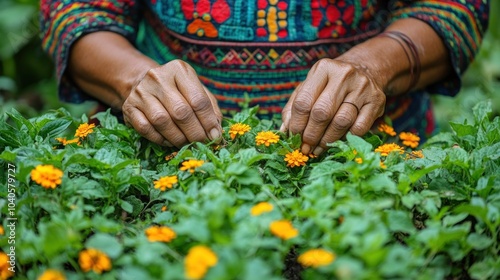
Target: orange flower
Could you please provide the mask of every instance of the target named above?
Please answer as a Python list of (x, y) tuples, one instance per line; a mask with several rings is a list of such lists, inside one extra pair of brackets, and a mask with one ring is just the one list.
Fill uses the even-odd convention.
[(296, 237), (299, 233), (297, 229), (294, 228), (290, 221), (286, 220), (277, 220), (279, 221), (275, 221), (270, 224), (270, 230), (272, 234), (284, 240), (287, 240)]
[(95, 127), (95, 124), (91, 124), (85, 123), (84, 124), (80, 124), (75, 133), (75, 137), (78, 137), (82, 139), (86, 137), (89, 134), (93, 132), (93, 128)]
[(0, 225), (0, 235), (4, 235), (5, 231), (4, 233), (4, 229), (2, 225)]
[(50, 188), (55, 189), (60, 183), (61, 185), (63, 173), (60, 169), (58, 169), (51, 165), (39, 165), (31, 171), (31, 179), (38, 184), (47, 189)]
[(104, 253), (96, 249), (91, 248), (81, 251), (79, 254), (79, 264), (83, 272), (87, 272), (91, 270), (100, 275), (103, 271), (108, 271), (112, 268), (111, 262), (108, 256)]
[(165, 155), (165, 160), (168, 161), (174, 158), (178, 153), (179, 152), (174, 152), (170, 154), (166, 156)]
[(164, 226), (152, 226), (145, 230), (145, 232), (147, 237), (150, 242), (157, 242), (155, 241), (161, 242), (165, 242), (167, 243), (171, 241), (176, 238), (176, 234), (171, 228)]
[(379, 152), (382, 156), (386, 156), (392, 152), (395, 151), (400, 152), (398, 153), (403, 154), (404, 152), (403, 147), (393, 143), (389, 143), (391, 144), (384, 144), (375, 149), (375, 152)]
[(166, 206), (162, 206), (161, 211), (163, 212), (167, 211), (167, 206), (165, 205)]
[(361, 158), (355, 158), (354, 161), (359, 164), (362, 164), (363, 163), (363, 159)]
[(175, 175), (171, 176), (166, 176), (162, 177), (158, 180), (154, 181), (154, 188), (156, 189), (160, 189), (161, 191), (165, 191), (167, 188), (170, 189), (172, 188), (174, 184), (178, 183), (178, 177)]
[(249, 125), (240, 123), (235, 123), (237, 124), (234, 124), (230, 127), (229, 132), (230, 137), (233, 141), (235, 139), (237, 135), (243, 135), (247, 132), (250, 131), (251, 127)]
[(268, 147), (273, 143), (278, 143), (279, 139), (279, 135), (271, 131), (262, 131), (257, 134), (255, 138), (256, 142), (256, 145), (264, 145), (267, 147)]
[(190, 173), (194, 173), (195, 169), (198, 167), (202, 166), (204, 163), (204, 161), (202, 160), (196, 160), (192, 159), (183, 162), (181, 167), (180, 168), (181, 171), (185, 171), (189, 170)]
[(3, 252), (0, 252), (0, 279), (7, 279), (13, 276), (14, 274), (13, 272), (9, 270), (10, 265), (9, 264), (9, 256)]
[(63, 273), (57, 270), (51, 269), (47, 269), (43, 274), (39, 276), (38, 280), (65, 280), (66, 278)]
[(56, 138), (57, 141), (61, 143), (61, 144), (65, 146), (69, 144), (75, 144), (79, 145), (81, 144), (80, 142), (80, 138), (76, 138), (69, 140), (68, 141), (65, 137), (63, 138)]
[(416, 151), (413, 151), (407, 155), (406, 159), (415, 158), (424, 158), (423, 152), (420, 150)]
[(212, 267), (216, 265), (218, 261), (217, 255), (209, 248), (202, 245), (198, 245), (191, 248), (188, 253), (184, 260), (185, 272), (186, 278), (191, 279), (200, 279), (204, 277), (210, 267)]
[(299, 256), (297, 260), (302, 266), (307, 267), (312, 267), (316, 268), (321, 266), (325, 266), (330, 264), (335, 260), (336, 256), (332, 253), (323, 249), (312, 249), (305, 252)]
[(391, 136), (396, 136), (396, 132), (394, 131), (393, 127), (390, 126), (384, 123), (383, 123), (378, 126), (378, 130)]
[(254, 216), (258, 216), (264, 213), (265, 213), (269, 212), (273, 210), (273, 205), (267, 202), (260, 202), (251, 208), (251, 215)]
[(407, 132), (404, 132), (400, 133), (399, 137), (402, 141), (403, 145), (413, 148), (415, 148), (419, 145), (420, 137), (419, 137), (415, 134)]
[(383, 161), (380, 161), (380, 164), (379, 164), (382, 169), (386, 169), (387, 167)]
[(292, 167), (305, 166), (306, 162), (308, 161), (308, 157), (300, 152), (299, 150), (295, 150), (295, 151), (288, 153), (285, 155), (285, 159), (283, 159), (287, 162), (287, 166)]

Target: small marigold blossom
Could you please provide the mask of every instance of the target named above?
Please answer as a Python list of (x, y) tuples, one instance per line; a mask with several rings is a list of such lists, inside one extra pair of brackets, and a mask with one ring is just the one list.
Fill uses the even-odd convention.
[(170, 189), (172, 188), (174, 184), (178, 183), (178, 177), (175, 175), (171, 176), (166, 176), (162, 177), (158, 180), (154, 181), (154, 188), (156, 189), (160, 189), (161, 191), (165, 191), (167, 188)]
[(87, 272), (91, 270), (100, 275), (103, 271), (108, 271), (112, 268), (111, 262), (108, 256), (104, 253), (99, 250), (91, 248), (81, 251), (79, 254), (79, 265), (83, 272)]
[(272, 234), (284, 240), (287, 240), (296, 237), (299, 233), (297, 229), (294, 228), (290, 221), (286, 220), (277, 220), (279, 221), (275, 221), (270, 224), (270, 230)]
[(4, 235), (5, 231), (4, 233), (4, 229), (2, 225), (0, 225), (0, 235)]
[(82, 139), (86, 137), (88, 135), (93, 132), (93, 128), (95, 127), (95, 124), (91, 124), (85, 123), (84, 124), (80, 124), (75, 133), (75, 137), (78, 137)]
[(56, 138), (56, 140), (62, 144), (64, 146), (71, 144), (74, 144), (81, 145), (80, 138), (76, 138), (69, 140), (68, 141), (65, 137), (63, 138)]
[(170, 154), (166, 156), (165, 155), (165, 160), (168, 161), (174, 158), (178, 153), (179, 152), (174, 152)]
[(358, 157), (359, 158), (355, 158), (354, 161), (359, 164), (362, 164), (363, 163), (363, 159)]
[(415, 134), (408, 132), (404, 132), (400, 133), (399, 137), (404, 145), (412, 148), (416, 148), (419, 145), (420, 137)]
[(383, 161), (380, 161), (380, 164), (379, 164), (382, 169), (386, 169), (387, 167)]
[(31, 179), (38, 184), (47, 189), (50, 188), (54, 189), (62, 183), (63, 172), (59, 169), (51, 165), (39, 165), (31, 171)]
[(0, 279), (7, 279), (13, 276), (14, 274), (13, 272), (8, 269), (10, 268), (9, 261), (9, 257), (6, 253), (2, 252), (0, 252)]
[(311, 267), (315, 268), (328, 265), (332, 263), (335, 259), (336, 258), (335, 254), (332, 253), (323, 249), (312, 249), (305, 252), (299, 256), (297, 260), (302, 266), (307, 267)]
[(394, 128), (384, 123), (378, 126), (378, 130), (381, 132), (385, 133), (391, 136), (396, 136), (397, 133), (394, 130)]
[(218, 261), (217, 255), (209, 248), (203, 245), (199, 245), (191, 248), (186, 256), (184, 261), (185, 271), (185, 275), (187, 279), (200, 279), (204, 277), (210, 267), (212, 267), (216, 265)]
[(192, 159), (183, 162), (181, 167), (180, 168), (181, 171), (189, 171), (190, 173), (194, 173), (196, 168), (201, 166), (205, 163), (204, 162), (203, 160), (196, 160)]
[(243, 135), (247, 132), (250, 131), (251, 127), (249, 125), (240, 123), (235, 123), (230, 127), (229, 132), (230, 137), (233, 141), (235, 139), (237, 135)]
[(176, 234), (171, 228), (164, 226), (152, 226), (145, 230), (145, 233), (147, 237), (150, 242), (165, 242), (167, 243), (171, 241), (176, 238)]
[(38, 280), (65, 280), (66, 278), (63, 273), (57, 270), (53, 269), (46, 269), (43, 274), (39, 276)]
[(415, 158), (424, 158), (423, 152), (420, 150), (416, 151), (413, 151), (407, 155), (406, 159)]
[(295, 151), (288, 153), (285, 155), (285, 159), (283, 159), (287, 162), (287, 166), (292, 167), (306, 166), (305, 165), (308, 160), (308, 157), (300, 152), (299, 150), (295, 150)]
[(395, 151), (400, 152), (398, 153), (403, 154), (404, 152), (403, 147), (400, 146), (394, 143), (390, 143), (388, 144), (384, 144), (375, 149), (375, 152), (377, 152), (381, 154), (381, 156), (386, 156), (392, 152)]
[(161, 210), (163, 212), (167, 211), (167, 206), (166, 205), (162, 207)]
[(261, 202), (252, 207), (250, 211), (252, 216), (258, 216), (265, 213), (269, 212), (273, 210), (273, 205), (267, 202)]
[(278, 143), (279, 139), (279, 135), (271, 131), (263, 131), (258, 133), (257, 134), (255, 138), (256, 144), (257, 145), (264, 145), (267, 147), (268, 147), (273, 143)]

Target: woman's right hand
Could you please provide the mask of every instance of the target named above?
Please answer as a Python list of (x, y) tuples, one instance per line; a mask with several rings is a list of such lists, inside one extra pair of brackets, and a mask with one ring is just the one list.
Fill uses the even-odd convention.
[(144, 137), (151, 141), (161, 145), (180, 147), (186, 144), (197, 141), (202, 142), (208, 139), (213, 140), (219, 139), (222, 135), (221, 121), (222, 115), (214, 97), (200, 82), (194, 69), (184, 61), (175, 60), (166, 64), (150, 69), (131, 91), (122, 106), (123, 115), (126, 124), (130, 125)]

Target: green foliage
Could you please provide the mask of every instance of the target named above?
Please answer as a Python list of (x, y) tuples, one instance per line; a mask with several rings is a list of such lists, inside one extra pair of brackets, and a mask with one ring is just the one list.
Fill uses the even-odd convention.
[[(34, 279), (47, 269), (59, 269), (70, 279), (184, 279), (184, 258), (194, 245), (206, 245), (217, 255), (218, 263), (207, 271), (206, 279), (282, 279), (284, 275), (299, 274), (305, 279), (456, 279), (460, 278), (493, 279), (500, 277), (499, 239), (500, 223), (500, 118), (491, 119), (491, 105), (482, 103), (474, 107), (474, 122), (452, 123), (453, 132), (437, 135), (422, 147), (424, 158), (412, 157), (409, 149), (404, 154), (392, 153), (385, 157), (373, 151), (382, 141), (374, 135), (366, 136), (369, 141), (349, 134), (346, 140), (333, 143), (325, 154), (317, 158), (309, 158), (305, 166), (288, 167), (284, 159), (286, 154), (300, 146), (300, 137), (281, 134), (279, 142), (266, 147), (255, 143), (255, 134), (275, 128), (274, 122), (256, 120), (253, 109), (246, 110), (224, 124), (225, 134), (222, 143), (193, 143), (176, 152), (145, 141), (133, 130), (119, 123), (107, 112), (92, 117), (100, 123), (80, 144), (61, 145), (55, 138), (62, 137), (72, 138), (79, 124), (87, 122), (87, 117), (75, 118), (63, 108), (28, 120), (14, 110), (0, 117), (0, 165), (4, 171), (15, 164), (17, 235), (16, 245), (17, 271), (16, 279)], [(78, 261), (80, 251), (95, 247), (111, 259), (112, 269), (101, 274), (82, 271)], [(38, 165), (52, 165), (63, 171), (62, 182), (54, 189), (43, 188), (30, 177)], [(333, 263), (316, 268), (305, 268), (297, 263), (297, 255), (316, 248), (321, 248), (337, 255)], [(153, 225), (169, 226), (178, 236), (170, 242), (150, 242), (144, 231)], [(0, 237), (0, 246), (5, 253), (9, 250), (7, 220), (8, 188), (2, 185), (0, 192), (1, 215), (6, 235)], [(288, 219), (299, 234), (285, 241), (270, 232), (270, 223)], [(237, 122), (249, 124), (252, 130), (232, 140), (228, 134), (231, 125)], [(167, 176), (177, 176), (178, 181), (164, 191), (154, 188), (155, 181)], [(251, 215), (251, 208), (263, 200), (273, 205), (272, 211), (256, 216)], [(203, 164), (192, 172), (179, 170), (185, 162), (192, 159), (203, 160)], [(7, 171), (0, 173), (0, 181), (7, 182), (9, 178)], [(382, 169), (381, 160), (387, 167)]]

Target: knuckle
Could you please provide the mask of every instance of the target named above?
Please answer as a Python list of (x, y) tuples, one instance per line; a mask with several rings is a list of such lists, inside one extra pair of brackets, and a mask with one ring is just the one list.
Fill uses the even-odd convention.
[(204, 94), (202, 93), (198, 93), (200, 94), (195, 94), (192, 98), (190, 103), (193, 110), (197, 112), (198, 111), (202, 111), (207, 109), (210, 107), (211, 103), (210, 99)]
[(292, 106), (292, 110), (298, 113), (298, 114), (305, 115), (310, 113), (311, 109), (312, 101), (310, 97), (309, 98), (310, 94), (306, 91), (303, 91), (303, 93), (301, 96), (297, 96), (294, 101), (294, 103)]
[(339, 112), (333, 119), (332, 124), (334, 127), (335, 128), (339, 130), (345, 130), (349, 129), (353, 122), (352, 118), (346, 113)]
[(316, 122), (323, 123), (330, 121), (332, 118), (332, 113), (331, 108), (323, 104), (318, 104), (313, 107), (313, 108), (311, 112), (311, 116), (312, 120)]
[(172, 118), (177, 122), (181, 122), (183, 123), (188, 121), (191, 117), (193, 113), (192, 109), (186, 104), (184, 103), (179, 103), (181, 104), (176, 104), (173, 108), (172, 114)]
[(364, 134), (368, 131), (370, 126), (365, 122), (361, 121), (359, 121), (352, 125), (352, 126), (350, 129), (351, 132), (356, 135), (360, 136)]
[(156, 111), (158, 112), (154, 112), (151, 116), (151, 121), (153, 125), (157, 125), (165, 123), (168, 118), (169, 118), (169, 114), (165, 111)]

